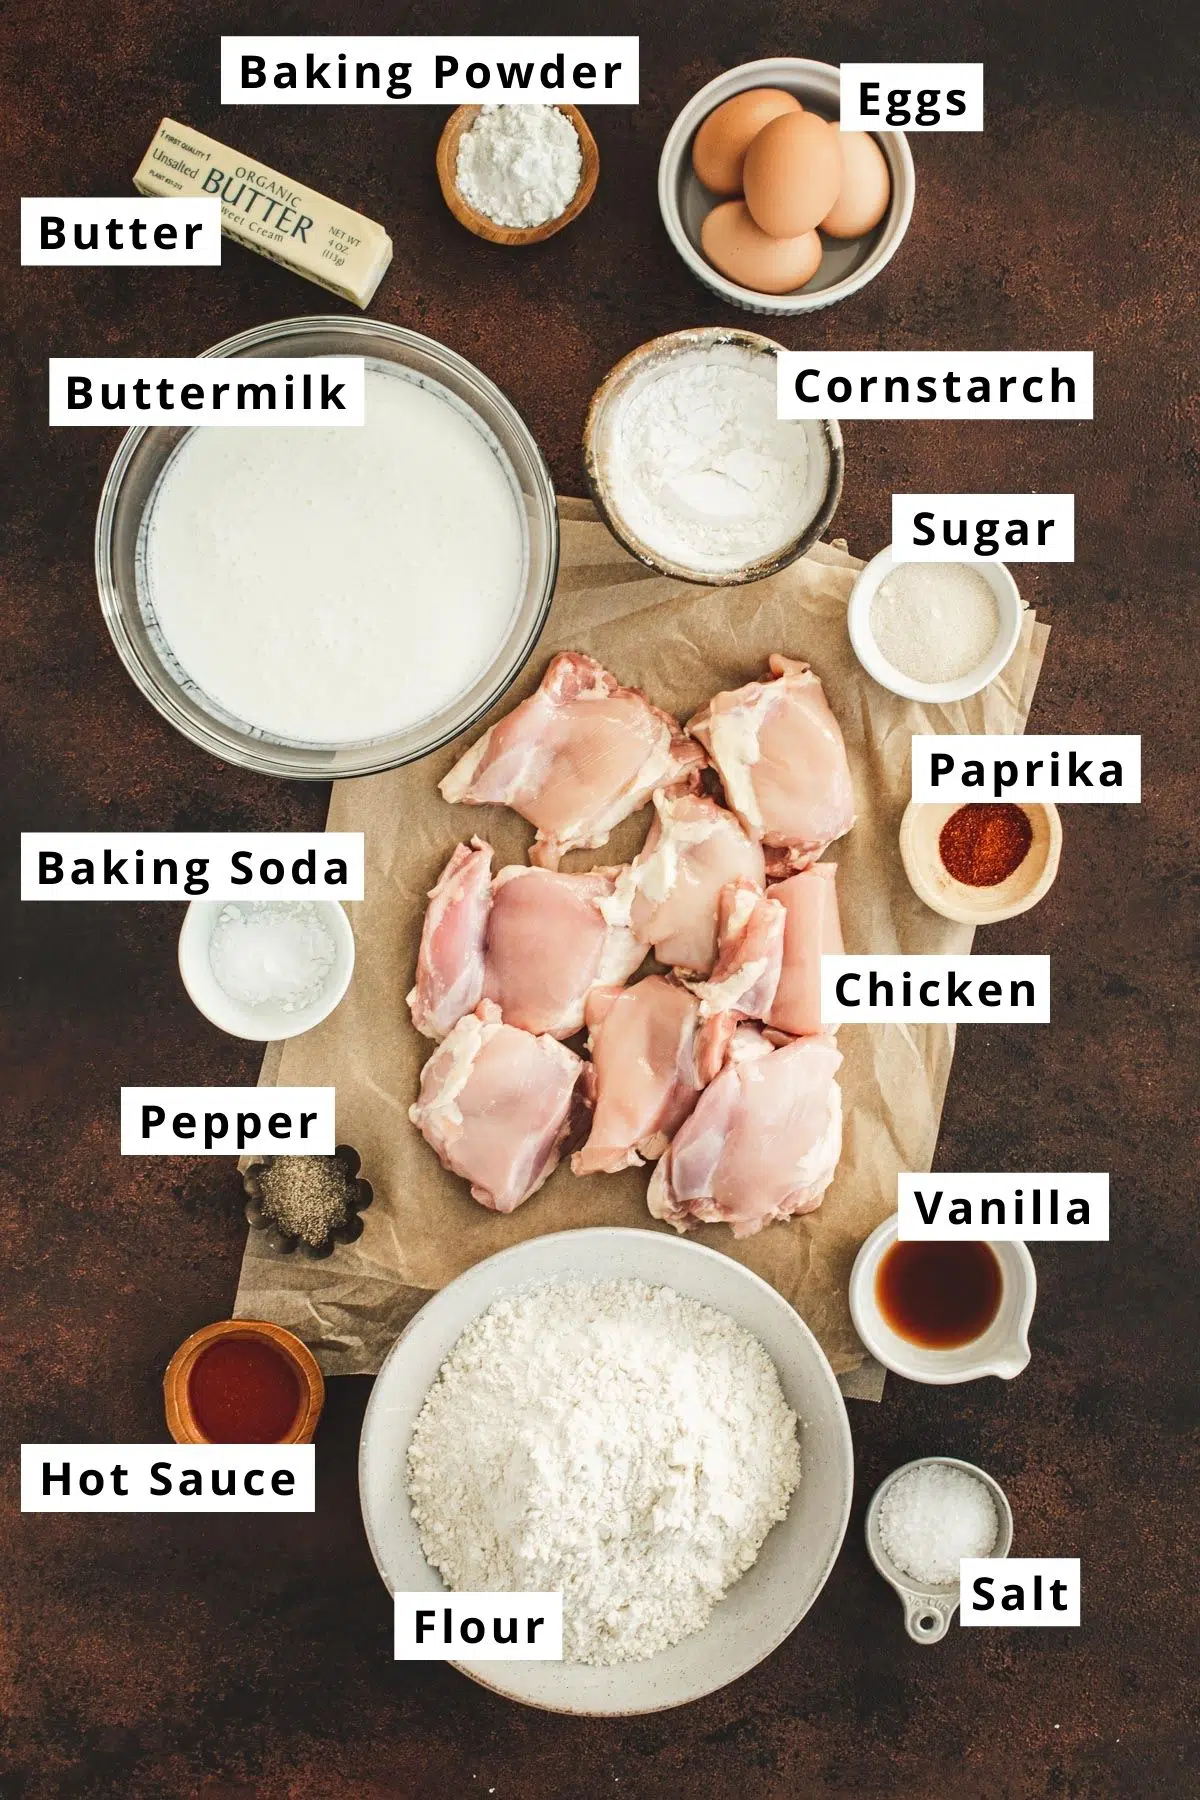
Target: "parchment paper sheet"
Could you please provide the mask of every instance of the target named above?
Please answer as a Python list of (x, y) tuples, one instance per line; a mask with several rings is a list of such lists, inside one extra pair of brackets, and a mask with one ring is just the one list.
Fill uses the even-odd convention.
[[(299, 1333), (329, 1374), (370, 1373), (424, 1299), (478, 1260), (534, 1235), (582, 1226), (617, 1225), (662, 1229), (646, 1212), (647, 1169), (579, 1179), (563, 1165), (531, 1200), (507, 1218), (485, 1211), (441, 1165), (406, 1116), (431, 1044), (412, 1028), (404, 998), (412, 982), (426, 895), (455, 844), (475, 832), (495, 845), (497, 866), (524, 860), (533, 829), (507, 809), (452, 807), (439, 796), (436, 784), (465, 746), (464, 740), (406, 768), (334, 785), (327, 828), (365, 831), (367, 899), (349, 905), (357, 945), (354, 981), (339, 1008), (318, 1029), (268, 1050), (261, 1080), (288, 1085), (335, 1085), (338, 1138), (357, 1147), (376, 1195), (360, 1239), (321, 1261), (274, 1255), (250, 1232), (234, 1315), (271, 1319)], [(781, 574), (749, 586), (715, 590), (660, 578), (626, 555), (584, 501), (562, 500), (562, 569), (546, 631), (523, 677), (467, 741), (536, 686), (554, 650), (583, 650), (684, 720), (715, 692), (763, 675), (772, 650), (812, 662), (844, 733), (856, 793), (857, 823), (833, 848), (846, 948), (850, 953), (961, 954), (970, 950), (972, 930), (942, 919), (915, 899), (901, 867), (896, 838), (910, 791), (910, 738), (916, 732), (1023, 731), (1049, 632), (1027, 612), (1018, 649), (1002, 677), (979, 697), (942, 708), (925, 708), (889, 695), (862, 672), (848, 641), (844, 612), (858, 562), (840, 545), (823, 545)], [(835, 1180), (817, 1212), (738, 1242), (723, 1226), (702, 1227), (695, 1239), (737, 1258), (774, 1285), (802, 1314), (853, 1394), (877, 1398), (883, 1382), (853, 1332), (846, 1285), (859, 1244), (895, 1206), (897, 1171), (930, 1169), (953, 1050), (952, 1027), (842, 1026), (844, 1149)], [(634, 855), (646, 832), (647, 812), (623, 823), (604, 848), (568, 857), (567, 869), (612, 863)]]

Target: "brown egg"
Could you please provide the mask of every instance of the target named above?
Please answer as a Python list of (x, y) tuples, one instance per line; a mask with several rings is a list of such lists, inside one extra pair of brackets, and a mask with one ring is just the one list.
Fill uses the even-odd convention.
[(820, 228), (830, 236), (840, 239), (859, 237), (875, 228), (887, 211), (891, 197), (891, 180), (889, 168), (880, 147), (869, 133), (849, 131), (840, 133), (843, 167), (841, 188), (833, 208), (820, 222)]
[(756, 223), (773, 237), (796, 238), (814, 229), (833, 208), (842, 184), (842, 161), (838, 129), (811, 112), (802, 112), (779, 115), (761, 129), (746, 152), (743, 174), (744, 199)]
[(771, 237), (756, 225), (744, 201), (732, 199), (716, 207), (706, 216), (701, 229), (701, 248), (716, 269), (734, 283), (763, 294), (785, 294), (803, 286), (814, 276), (822, 259), (822, 245), (816, 230), (791, 238)]
[(765, 124), (783, 114), (801, 111), (800, 102), (788, 92), (773, 87), (745, 90), (719, 106), (703, 120), (691, 145), (692, 166), (699, 180), (712, 192), (723, 195), (741, 194), (742, 189), (742, 165), (749, 145)]

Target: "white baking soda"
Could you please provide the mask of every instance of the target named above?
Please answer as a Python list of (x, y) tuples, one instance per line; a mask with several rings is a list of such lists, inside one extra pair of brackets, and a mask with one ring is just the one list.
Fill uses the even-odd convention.
[(139, 560), (142, 604), (171, 656), (205, 700), (243, 726), (286, 742), (333, 746), (383, 737), (418, 724), (461, 695), (493, 663), (510, 629), (523, 587), (527, 554), (524, 515), (512, 470), (483, 422), (438, 384), (397, 367), (367, 364), (362, 429), (195, 429), (182, 443), (164, 470), (149, 506)]

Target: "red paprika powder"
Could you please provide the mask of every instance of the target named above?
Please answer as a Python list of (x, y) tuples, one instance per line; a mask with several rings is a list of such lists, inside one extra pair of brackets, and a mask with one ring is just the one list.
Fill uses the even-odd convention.
[(1029, 817), (1020, 806), (1009, 803), (984, 803), (963, 805), (947, 819), (939, 835), (939, 852), (943, 865), (953, 879), (973, 887), (988, 887), (998, 885), (1014, 872), (1024, 860), (1031, 846), (1033, 833)]

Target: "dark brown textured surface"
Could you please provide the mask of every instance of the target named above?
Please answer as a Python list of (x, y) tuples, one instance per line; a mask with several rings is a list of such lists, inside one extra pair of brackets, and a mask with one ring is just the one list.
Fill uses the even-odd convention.
[[(6, 907), (0, 1472), (7, 1514), (0, 1591), (0, 1794), (272, 1800), (695, 1794), (707, 1800), (1175, 1796), (1194, 1794), (1194, 1537), (1194, 1000), (1184, 958), (1194, 867), (1196, 409), (1183, 373), (1195, 360), (1195, 21), (1189, 0), (1061, 0), (696, 4), (650, 9), (315, 4), (251, 11), (206, 0), (10, 0), (1, 22), (5, 202), (3, 729)], [(658, 331), (744, 316), (724, 311), (675, 260), (656, 216), (654, 167), (667, 124), (692, 90), (727, 65), (781, 50), (826, 59), (985, 58), (987, 132), (915, 139), (919, 197), (909, 238), (883, 278), (845, 305), (775, 330), (792, 347), (1091, 348), (1097, 356), (1094, 424), (848, 425), (840, 531), (865, 555), (888, 539), (892, 490), (1074, 491), (1079, 561), (1017, 571), (1054, 630), (1031, 729), (1145, 733), (1146, 804), (1069, 809), (1061, 879), (1039, 910), (988, 933), (987, 949), (1052, 954), (1054, 1026), (963, 1030), (938, 1149), (941, 1168), (1109, 1169), (1114, 1179), (1110, 1245), (1035, 1248), (1041, 1286), (1031, 1367), (1017, 1382), (938, 1391), (892, 1382), (882, 1407), (851, 1404), (859, 1477), (851, 1532), (834, 1575), (808, 1621), (760, 1670), (705, 1704), (628, 1724), (559, 1720), (506, 1705), (444, 1669), (391, 1663), (389, 1609), (359, 1526), (353, 1463), (367, 1382), (334, 1381), (318, 1447), (318, 1511), (310, 1518), (15, 1517), (19, 1442), (161, 1438), (160, 1373), (180, 1340), (229, 1309), (244, 1230), (233, 1168), (221, 1161), (122, 1161), (116, 1150), (119, 1085), (253, 1081), (258, 1055), (209, 1029), (183, 996), (174, 964), (175, 906), (15, 904), (15, 832), (22, 828), (303, 828), (321, 823), (326, 795), (229, 771), (182, 742), (140, 701), (112, 653), (95, 601), (90, 540), (99, 486), (118, 433), (45, 427), (45, 359), (52, 354), (186, 354), (271, 317), (339, 308), (313, 287), (230, 245), (221, 269), (53, 271), (16, 268), (17, 196), (124, 192), (161, 114), (189, 121), (359, 207), (391, 230), (397, 255), (372, 312), (441, 337), (506, 387), (533, 427), (563, 491), (579, 491), (577, 436), (588, 395), (617, 357)], [(603, 160), (598, 195), (579, 224), (530, 254), (495, 250), (453, 225), (433, 178), (440, 109), (222, 109), (216, 104), (220, 31), (547, 29), (577, 15), (578, 29), (642, 30), (642, 106), (589, 111)], [(951, 1632), (937, 1649), (913, 1647), (860, 1542), (870, 1490), (900, 1460), (939, 1450), (983, 1463), (1011, 1495), (1019, 1553), (1082, 1557), (1084, 1626), (1076, 1632)]]

